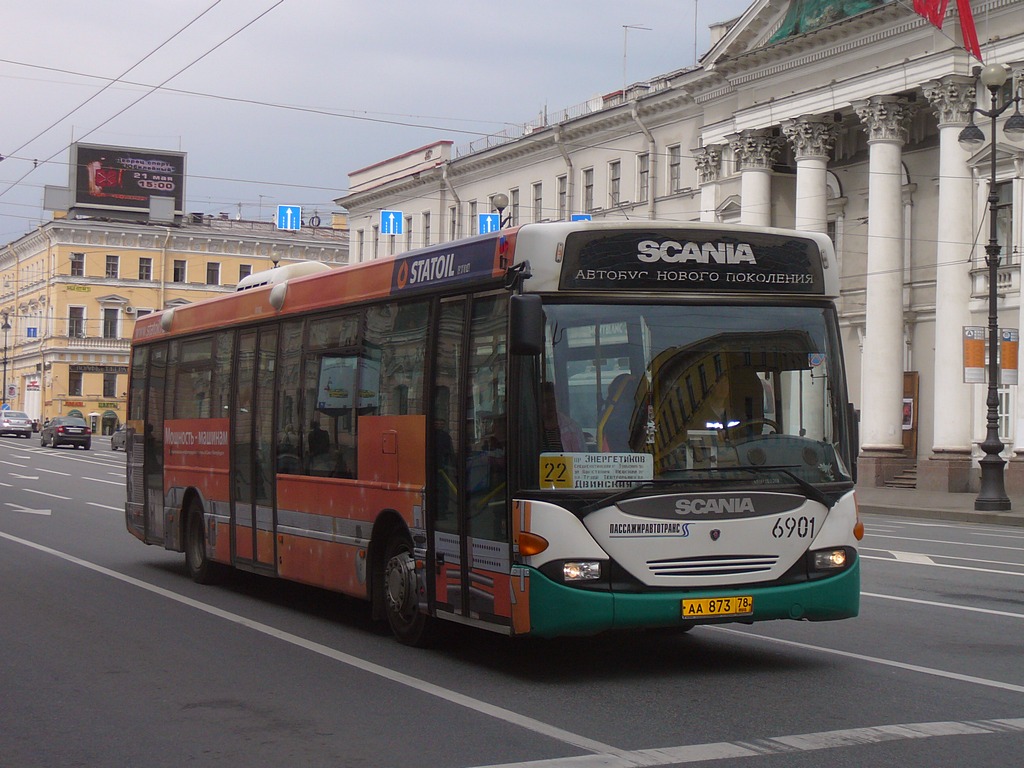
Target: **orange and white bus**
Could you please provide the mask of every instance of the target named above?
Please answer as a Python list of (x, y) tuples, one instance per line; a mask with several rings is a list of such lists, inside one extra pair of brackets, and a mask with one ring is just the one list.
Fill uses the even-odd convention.
[(424, 644), (444, 619), (515, 636), (589, 634), (606, 630), (776, 619), (828, 620), (856, 616), (859, 602), (859, 522), (854, 498), (855, 418), (848, 400), (836, 310), (837, 262), (825, 235), (780, 230), (649, 221), (532, 224), (333, 270), (321, 264), (292, 264), (248, 277), (233, 294), (148, 315), (137, 322), (131, 351), (126, 527), (142, 541), (184, 553), (192, 578), (208, 583), (230, 566), (365, 598), (403, 643)]

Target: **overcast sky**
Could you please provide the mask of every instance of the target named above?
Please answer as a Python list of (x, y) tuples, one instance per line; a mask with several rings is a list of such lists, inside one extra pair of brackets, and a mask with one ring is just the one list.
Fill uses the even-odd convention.
[(709, 47), (708, 25), (742, 15), (752, 0), (518, 0), (504, 3), (460, 0), (392, 0), (385, 2), (346, 0), (38, 0), (5, 4), (0, 37), (0, 156), (0, 244), (15, 240), (51, 216), (42, 210), (43, 185), (67, 185), (68, 144), (75, 141), (187, 152), (186, 210), (270, 220), (278, 204), (298, 204), (325, 214), (334, 208), (331, 201), (346, 192), (349, 172), (443, 138), (462, 145), (512, 124), (523, 124), (631, 83), (692, 65)]

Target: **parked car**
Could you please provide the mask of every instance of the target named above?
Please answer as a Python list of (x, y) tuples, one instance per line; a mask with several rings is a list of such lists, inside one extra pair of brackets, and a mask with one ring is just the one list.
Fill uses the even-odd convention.
[(0, 411), (0, 436), (5, 435), (13, 435), (21, 437), (29, 438), (32, 432), (32, 422), (29, 418), (26, 413), (19, 411), (8, 410), (4, 411)]
[(42, 427), (40, 434), (40, 446), (49, 446), (56, 448), (61, 445), (70, 445), (83, 448), (87, 450), (91, 449), (91, 430), (84, 418), (69, 416), (60, 416), (52, 419)]
[(111, 435), (111, 450), (126, 450), (126, 425), (122, 424), (121, 423)]

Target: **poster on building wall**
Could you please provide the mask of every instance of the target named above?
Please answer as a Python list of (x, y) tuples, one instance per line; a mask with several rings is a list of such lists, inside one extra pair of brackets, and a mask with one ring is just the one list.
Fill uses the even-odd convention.
[(982, 326), (964, 326), (963, 331), (963, 351), (964, 383), (985, 383), (986, 379), (985, 370), (985, 343), (986, 329)]
[(1003, 328), (1001, 332), (1000, 347), (1000, 358), (1001, 384), (1005, 386), (1018, 384), (1019, 329)]

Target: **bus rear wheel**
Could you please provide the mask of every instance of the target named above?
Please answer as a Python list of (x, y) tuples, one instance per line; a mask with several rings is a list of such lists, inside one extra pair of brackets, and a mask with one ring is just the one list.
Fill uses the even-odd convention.
[(200, 503), (193, 501), (189, 506), (186, 518), (184, 546), (187, 566), (190, 577), (198, 584), (213, 584), (220, 580), (223, 574), (223, 566), (210, 560), (207, 554), (203, 510)]
[(418, 609), (419, 598), (412, 543), (404, 530), (391, 534), (385, 552), (383, 576), (383, 591), (385, 612), (392, 632), (401, 643), (412, 646), (426, 646), (433, 640), (436, 621)]

